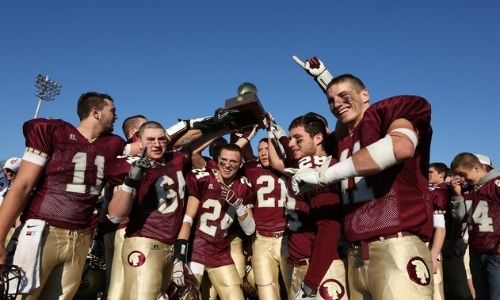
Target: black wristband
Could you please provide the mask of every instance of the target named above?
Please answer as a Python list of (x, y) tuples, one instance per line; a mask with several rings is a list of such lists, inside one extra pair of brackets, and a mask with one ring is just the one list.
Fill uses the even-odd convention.
[(173, 257), (178, 259), (186, 263), (187, 261), (187, 256), (189, 243), (188, 240), (183, 239), (179, 239), (175, 241), (174, 246), (174, 252)]
[(140, 181), (139, 181), (132, 179), (128, 176), (126, 176), (123, 183), (124, 184), (132, 188), (137, 188), (138, 184), (139, 186)]

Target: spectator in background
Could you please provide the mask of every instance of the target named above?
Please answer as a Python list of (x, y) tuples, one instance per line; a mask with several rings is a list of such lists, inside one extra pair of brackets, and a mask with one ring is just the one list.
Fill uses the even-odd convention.
[[(17, 157), (12, 157), (5, 161), (3, 168), (3, 173), (5, 181), (0, 190), (0, 206), (2, 203), (4, 198), (16, 176), (18, 170), (22, 159)], [(6, 238), (5, 243), (6, 247), (12, 236), (14, 232), (14, 228), (20, 224), (18, 219), (13, 226), (9, 231)]]
[[(453, 216), (460, 221), (467, 213), (467, 220), (469, 232), (469, 240), (470, 265), (474, 287), (478, 299), (500, 299), (500, 214), (500, 171), (491, 167), (491, 159), (486, 164), (477, 156), (471, 153), (463, 152), (454, 157), (451, 167), (461, 178), (452, 178), (453, 196)], [(473, 188), (463, 193), (461, 182), (462, 178)]]

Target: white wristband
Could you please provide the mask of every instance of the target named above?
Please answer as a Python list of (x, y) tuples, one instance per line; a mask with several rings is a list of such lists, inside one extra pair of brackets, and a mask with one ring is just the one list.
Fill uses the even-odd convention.
[(193, 223), (193, 218), (189, 217), (191, 216), (185, 215), (184, 214), (183, 223), (188, 223), (192, 225)]
[(328, 84), (330, 83), (333, 78), (333, 77), (330, 72), (326, 69), (320, 74), (320, 75), (315, 78), (318, 83), (322, 88), (325, 92), (326, 92)]
[(358, 174), (353, 163), (352, 156), (347, 159), (339, 162), (334, 165), (329, 167), (326, 171), (324, 175), (320, 174), (320, 178), (325, 178), (320, 180), (323, 184), (327, 184), (338, 181), (343, 179), (357, 176)]
[(188, 129), (188, 125), (186, 121), (179, 121), (179, 122), (170, 127), (166, 129), (166, 134), (167, 132), (168, 136), (172, 137), (181, 132)]
[(445, 228), (445, 219), (443, 214), (434, 214), (433, 217), (434, 224), (434, 228)]
[(121, 186), (121, 190), (128, 193), (133, 193), (137, 190), (136, 189), (128, 186), (129, 185), (123, 184)]

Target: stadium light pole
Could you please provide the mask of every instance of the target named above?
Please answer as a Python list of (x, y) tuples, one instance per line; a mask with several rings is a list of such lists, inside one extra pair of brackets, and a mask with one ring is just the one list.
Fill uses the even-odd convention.
[(36, 78), (35, 85), (37, 88), (37, 92), (36, 96), (38, 97), (38, 101), (35, 113), (34, 118), (37, 118), (41, 104), (42, 100), (49, 101), (55, 100), (55, 96), (60, 94), (62, 87), (63, 86), (59, 84), (45, 75), (38, 74)]

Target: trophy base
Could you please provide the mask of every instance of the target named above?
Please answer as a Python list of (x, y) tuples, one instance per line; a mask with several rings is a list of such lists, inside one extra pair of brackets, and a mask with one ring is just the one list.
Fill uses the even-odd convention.
[(234, 129), (242, 129), (247, 127), (251, 127), (256, 125), (260, 128), (264, 128), (263, 120), (265, 117), (265, 111), (262, 106), (256, 94), (254, 93), (249, 93), (232, 98), (228, 99), (225, 102), (224, 110), (231, 114), (232, 118), (230, 127)]

